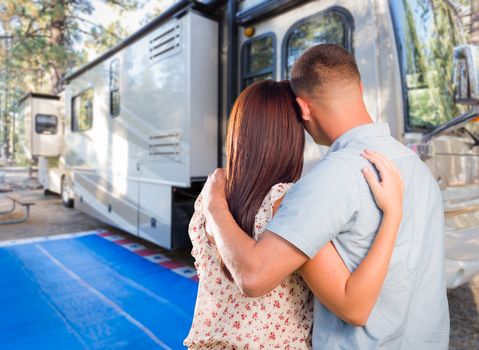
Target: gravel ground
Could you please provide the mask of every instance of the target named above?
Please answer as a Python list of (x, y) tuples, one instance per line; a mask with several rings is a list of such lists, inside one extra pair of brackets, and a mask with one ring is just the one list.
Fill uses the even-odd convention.
[(462, 286), (448, 291), (449, 305), (451, 321), (450, 350), (470, 350), (479, 349), (479, 274), (473, 280)]
[[(6, 182), (18, 193), (25, 197), (34, 199), (36, 203), (31, 210), (31, 216), (27, 223), (11, 225), (0, 225), (0, 240), (19, 239), (23, 238), (85, 231), (97, 229), (104, 229), (114, 232), (126, 234), (122, 231), (112, 227), (74, 209), (64, 208), (58, 195), (51, 195), (45, 196), (42, 189), (32, 189), (38, 186), (37, 182), (28, 179), (26, 171), (21, 169), (14, 169), (6, 172)], [(448, 292), (451, 321), (451, 327), (450, 350), (472, 350), (479, 349), (479, 275), (468, 283)], [(182, 250), (175, 252), (163, 252), (175, 259), (192, 264), (192, 259), (188, 250)], [(5, 197), (7, 193), (0, 193), (0, 211), (10, 208), (9, 202)], [(0, 216), (2, 220), (17, 218), (22, 216), (22, 210), (17, 208), (16, 213)], [(131, 235), (131, 240), (139, 240), (144, 246), (150, 244)], [(0, 168), (0, 172), (5, 171)]]

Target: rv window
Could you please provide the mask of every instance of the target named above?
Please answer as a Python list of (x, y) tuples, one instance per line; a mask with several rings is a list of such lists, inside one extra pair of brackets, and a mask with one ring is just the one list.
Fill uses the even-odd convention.
[(38, 113), (35, 117), (35, 129), (36, 133), (41, 134), (56, 134), (57, 130), (57, 117), (53, 115), (39, 114)]
[(242, 68), (242, 89), (253, 83), (260, 80), (270, 79), (274, 79), (275, 64), (274, 60), (275, 54), (275, 45), (274, 38), (272, 33), (268, 33), (249, 40), (244, 43), (242, 50), (243, 63)]
[(459, 24), (449, 2), (437, 0), (405, 0), (401, 1), (390, 1), (391, 11), (394, 22), (401, 68), (405, 101), (406, 101), (406, 131), (420, 131), (434, 128), (462, 113), (467, 109), (463, 106), (454, 103), (453, 94), (454, 89), (452, 77), (453, 57), (453, 48), (463, 41)]
[(285, 49), (285, 77), (289, 78), (291, 68), (293, 64), (300, 55), (309, 48), (317, 44), (330, 43), (341, 45), (351, 51), (352, 47), (351, 39), (352, 33), (352, 20), (349, 15), (345, 10), (333, 8), (304, 19), (293, 25), (286, 36)]
[(111, 117), (117, 117), (120, 113), (120, 101), (119, 80), (120, 70), (119, 59), (114, 59), (110, 64), (110, 84), (109, 88), (110, 94), (109, 92), (110, 104), (110, 113)]
[(93, 116), (93, 89), (89, 88), (77, 96), (73, 97), (72, 102), (72, 131), (84, 131), (92, 128)]

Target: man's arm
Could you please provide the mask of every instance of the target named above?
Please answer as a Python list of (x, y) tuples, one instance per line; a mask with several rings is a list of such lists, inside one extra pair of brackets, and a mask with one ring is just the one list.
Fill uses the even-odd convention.
[(229, 211), (224, 190), (224, 169), (217, 169), (210, 177), (205, 187), (203, 199), (208, 232), (213, 235), (217, 248), (225, 264), (231, 273), (234, 280), (245, 295), (252, 297), (261, 296), (268, 293), (282, 282), (288, 276), (310, 259), (297, 248), (281, 237), (269, 231), (264, 232), (260, 240), (256, 241), (248, 235), (239, 227)]

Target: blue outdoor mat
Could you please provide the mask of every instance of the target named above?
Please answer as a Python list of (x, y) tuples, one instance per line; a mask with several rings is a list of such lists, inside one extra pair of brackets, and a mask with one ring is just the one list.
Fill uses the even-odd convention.
[(179, 275), (163, 267), (149, 261), (95, 234), (78, 237), (0, 247), (0, 349), (17, 350), (21, 349), (36, 350), (44, 349), (61, 350), (90, 349), (184, 349), (182, 343), (190, 328), (197, 290), (197, 282)]

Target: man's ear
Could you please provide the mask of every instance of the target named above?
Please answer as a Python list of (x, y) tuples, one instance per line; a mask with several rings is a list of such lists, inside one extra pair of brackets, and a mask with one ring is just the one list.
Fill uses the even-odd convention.
[(297, 97), (296, 100), (300, 108), (302, 117), (304, 121), (310, 121), (311, 119), (311, 112), (308, 104), (303, 98), (299, 97)]

